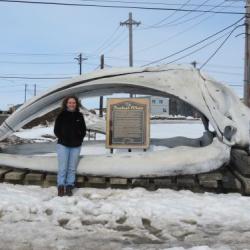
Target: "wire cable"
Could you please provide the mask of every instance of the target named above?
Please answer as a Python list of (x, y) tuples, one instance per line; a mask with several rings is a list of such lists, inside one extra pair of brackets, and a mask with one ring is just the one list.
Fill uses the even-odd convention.
[[(114, 3), (131, 4), (138, 4), (155, 5), (172, 6), (181, 6), (184, 4), (178, 3), (173, 3), (159, 2), (141, 1), (128, 1), (110, 0), (81, 0), (79, 1), (86, 2), (99, 2), (104, 3), (102, 2)], [(200, 5), (198, 4), (191, 4), (193, 3), (186, 5), (189, 6), (196, 7)], [(204, 7), (214, 7), (214, 5), (210, 4), (208, 5), (204, 5)], [(224, 7), (228, 7), (230, 6), (226, 6)], [(241, 8), (240, 6), (239, 8)]]
[(202, 43), (219, 34), (234, 26), (244, 19), (244, 17), (241, 18), (237, 21), (231, 25), (228, 26), (209, 36), (189, 46), (184, 48), (184, 49), (181, 50), (164, 57), (153, 61), (147, 64), (143, 65), (143, 67), (146, 66), (160, 62), (171, 57), (181, 53), (198, 45)]
[(166, 65), (173, 63), (174, 63), (180, 60), (196, 53), (200, 51), (205, 48), (206, 48), (214, 43), (218, 41), (224, 37), (226, 37), (224, 36), (228, 34), (231, 32), (226, 32), (228, 33), (224, 34), (221, 36), (215, 39), (208, 43), (207, 43), (201, 47), (198, 48), (193, 51), (189, 52), (189, 53), (182, 56), (178, 58), (166, 63)]
[(29, 62), (19, 61), (21, 62), (13, 61), (0, 61), (0, 64), (40, 64), (38, 65), (43, 64), (53, 64), (51, 65), (55, 64), (57, 65), (64, 64), (76, 64), (73, 62)]
[(238, 27), (238, 26), (234, 28), (224, 40), (221, 44), (209, 58), (201, 65), (199, 69), (201, 70), (210, 60), (214, 57), (223, 46), (233, 33)]
[(66, 79), (70, 79), (73, 77), (31, 77), (15, 76), (4, 76), (0, 75), (0, 79), (23, 79), (30, 80), (28, 79), (35, 80), (55, 80)]
[[(159, 28), (166, 27), (178, 26), (179, 25), (192, 21), (202, 16), (208, 14), (206, 13), (199, 13), (199, 14), (195, 16), (184, 20), (179, 22), (175, 22), (180, 20), (176, 19), (175, 21), (171, 22), (170, 22), (159, 27)], [(224, 2), (224, 1), (219, 4), (210, 9), (211, 10), (213, 10), (217, 8), (222, 6)]]
[(120, 37), (123, 39), (119, 39), (119, 42), (115, 44), (112, 48), (105, 52), (106, 53), (110, 53), (111, 52), (124, 42), (127, 41), (128, 36), (126, 33), (125, 36)]
[(104, 46), (105, 47), (108, 42), (111, 42), (109, 41), (113, 38), (120, 28), (120, 26), (117, 26), (115, 30), (102, 44), (93, 52), (94, 54), (101, 50)]
[[(134, 54), (143, 53), (141, 52), (147, 51), (154, 48), (159, 46), (177, 37), (186, 33), (192, 29), (196, 27), (202, 23), (209, 19), (216, 14), (210, 14), (210, 15), (204, 18), (198, 22), (186, 28), (185, 29), (180, 31), (169, 37), (168, 38), (154, 44), (145, 48), (143, 48), (134, 52)], [(222, 5), (221, 8), (222, 9), (223, 9)], [(235, 3), (230, 4), (232, 5)]]
[[(162, 23), (164, 22), (176, 14), (178, 12), (177, 10), (175, 11), (174, 12), (163, 19), (154, 24), (149, 26), (145, 28), (141, 28), (140, 30), (143, 30), (150, 29), (154, 28), (158, 26)], [(180, 6), (180, 9), (186, 6), (191, 0), (186, 1), (185, 3)]]
[[(175, 19), (167, 23), (160, 26), (158, 26), (158, 28), (161, 27), (165, 27), (171, 25), (175, 25), (175, 22), (178, 21), (179, 21), (185, 17), (189, 15), (194, 11), (199, 9), (200, 8), (205, 4), (211, 0), (207, 0), (205, 1), (199, 5), (199, 6), (194, 9), (190, 10), (190, 12), (188, 12), (183, 15), (182, 16)], [(200, 13), (203, 14), (207, 14), (205, 13)], [(211, 10), (214, 9), (213, 7)]]
[(14, 52), (0, 52), (0, 55), (5, 55), (10, 56), (8, 55), (19, 56), (73, 56), (77, 54), (79, 54), (79, 52), (63, 53), (30, 53)]
[[(116, 47), (121, 43), (121, 39), (123, 41), (127, 35), (125, 32), (125, 30), (121, 30), (123, 31), (112, 41), (103, 48), (102, 48), (101, 52), (104, 53), (104, 52), (106, 53), (108, 48), (110, 48), (110, 50), (114, 50), (112, 49)], [(110, 46), (114, 45), (113, 46), (113, 47)]]
[(219, 11), (199, 10), (182, 9), (174, 8), (170, 8), (156, 7), (136, 6), (113, 5), (89, 4), (68, 3), (62, 2), (53, 2), (24, 0), (0, 0), (0, 2), (5, 3), (17, 3), (22, 4), (43, 5), (49, 5), (62, 6), (83, 7), (92, 7), (103, 8), (124, 9), (132, 9), (145, 10), (166, 11), (174, 11), (176, 10), (182, 12), (188, 12), (193, 11), (191, 12), (209, 13), (237, 15), (241, 15), (245, 14), (244, 12), (228, 11)]

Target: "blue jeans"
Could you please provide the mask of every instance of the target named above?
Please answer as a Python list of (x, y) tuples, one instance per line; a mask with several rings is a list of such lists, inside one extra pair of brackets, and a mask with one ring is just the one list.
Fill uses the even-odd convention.
[(57, 142), (56, 147), (58, 162), (58, 167), (57, 182), (57, 186), (62, 185), (69, 185), (74, 186), (75, 182), (76, 171), (79, 160), (80, 152), (81, 150), (81, 146), (77, 147), (68, 147), (58, 143)]

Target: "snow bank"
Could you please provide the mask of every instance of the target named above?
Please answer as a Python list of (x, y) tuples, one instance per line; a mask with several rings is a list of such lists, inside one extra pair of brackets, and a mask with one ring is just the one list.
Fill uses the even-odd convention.
[[(180, 136), (191, 138), (198, 138), (202, 136), (204, 131), (204, 126), (200, 123), (180, 123), (182, 124), (175, 123), (171, 124), (165, 123), (163, 124), (151, 124), (150, 129), (151, 138), (169, 138), (173, 137)], [(52, 125), (48, 127), (40, 126), (33, 127), (32, 129), (21, 129), (13, 134), (24, 139), (32, 139), (37, 141), (38, 142), (42, 140), (46, 140), (51, 141), (51, 139), (47, 138), (44, 137), (44, 135), (54, 136), (53, 127), (53, 125)], [(97, 133), (97, 140), (100, 139), (105, 140), (105, 135), (104, 135)], [(87, 140), (87, 138), (84, 139)]]
[[(132, 177), (156, 177), (176, 175), (193, 174), (207, 172), (216, 169), (229, 162), (230, 156), (230, 147), (222, 143), (216, 138), (214, 138), (213, 142), (207, 146), (203, 147), (193, 147), (181, 146), (173, 148), (151, 152), (146, 152), (106, 155), (89, 155), (81, 157), (79, 163), (77, 170), (78, 174), (101, 176), (107, 176), (131, 178)], [(14, 155), (1, 153), (0, 161), (0, 165), (4, 165), (19, 168), (26, 168), (34, 170), (39, 170), (57, 172), (57, 160), (56, 156), (20, 155)]]
[(84, 249), (93, 250), (100, 249), (115, 250), (119, 249), (128, 250), (161, 250), (165, 249), (178, 250), (188, 249), (193, 250), (238, 250), (249, 249), (250, 241), (250, 197), (244, 197), (239, 194), (213, 194), (209, 193), (199, 194), (188, 191), (158, 190), (153, 193), (140, 188), (130, 190), (98, 189), (85, 188), (76, 190), (73, 197), (57, 197), (57, 191), (55, 187), (43, 188), (32, 186), (23, 186), (7, 184), (0, 184), (0, 249), (32, 249), (36, 250), (45, 249)]

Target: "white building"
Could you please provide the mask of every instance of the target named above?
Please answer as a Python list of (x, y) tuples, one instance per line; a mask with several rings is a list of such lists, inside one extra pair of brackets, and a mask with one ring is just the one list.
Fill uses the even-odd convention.
[(161, 97), (152, 96), (150, 97), (151, 105), (151, 115), (169, 115), (169, 98), (165, 98)]

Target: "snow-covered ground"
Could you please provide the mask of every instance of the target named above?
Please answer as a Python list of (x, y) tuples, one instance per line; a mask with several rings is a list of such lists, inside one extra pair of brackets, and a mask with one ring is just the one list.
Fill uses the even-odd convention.
[(131, 190), (99, 189), (83, 188), (76, 190), (73, 197), (57, 197), (56, 187), (44, 188), (33, 186), (23, 186), (8, 184), (0, 184), (0, 249), (6, 250), (11, 249), (27, 250), (32, 249), (91, 249), (96, 250), (100, 249), (115, 250), (165, 249), (178, 250), (188, 249), (197, 250), (208, 250), (212, 249), (229, 250), (244, 250), (250, 249), (250, 198), (235, 194), (213, 194), (209, 193), (199, 194), (188, 191), (159, 190), (152, 192), (139, 188)]
[(42, 137), (45, 135), (50, 135), (54, 136), (53, 129), (52, 125), (47, 127), (40, 125), (30, 129), (21, 129), (17, 132), (16, 132), (13, 134), (21, 138), (26, 139), (32, 139), (37, 140), (38, 143), (40, 139), (41, 140), (45, 141), (43, 140), (50, 141), (54, 139), (51, 139)]
[[(156, 176), (160, 177), (167, 176), (173, 176), (177, 174), (187, 174), (202, 173), (214, 170), (229, 162), (230, 156), (230, 148), (215, 138), (208, 146), (200, 147), (209, 135), (205, 134), (201, 142), (201, 138), (203, 134), (203, 126), (195, 121), (194, 123), (189, 121), (187, 124), (160, 123), (152, 124), (151, 129), (151, 142), (150, 147), (145, 153), (142, 149), (134, 150), (130, 153), (124, 149), (114, 150), (114, 154), (110, 154), (110, 150), (106, 149), (104, 140), (94, 140), (83, 143), (81, 154), (84, 155), (80, 159), (77, 171), (78, 174), (132, 178), (146, 176)], [(55, 149), (56, 141), (53, 143), (30, 143), (12, 146), (3, 150), (0, 160), (0, 164), (17, 168), (28, 168), (33, 170), (57, 172), (57, 162)], [(40, 137), (44, 137), (44, 132), (48, 132), (48, 138), (56, 140), (53, 136), (53, 130), (51, 125), (50, 131), (46, 128), (35, 128), (19, 132), (25, 138), (29, 137), (35, 139)], [(15, 136), (19, 141), (19, 137)], [(16, 154), (13, 158), (12, 154)]]
[[(192, 139), (198, 138), (202, 136), (204, 131), (204, 128), (201, 122), (196, 121), (189, 123), (183, 123), (178, 121), (174, 123), (163, 122), (151, 124), (150, 131), (150, 138), (171, 138), (180, 136), (185, 137)], [(13, 134), (24, 139), (31, 139), (37, 142), (52, 141), (56, 140), (52, 138), (54, 135), (53, 130), (53, 126), (46, 127), (42, 126), (38, 126), (31, 129), (22, 129), (18, 132)], [(99, 155), (110, 154), (110, 150), (105, 147), (105, 142), (101, 143), (95, 144), (89, 144), (87, 145), (83, 143), (81, 151), (81, 155)], [(147, 152), (154, 151), (163, 150), (168, 147), (151, 145)], [(127, 153), (127, 149), (114, 149), (114, 154), (119, 153)], [(105, 135), (97, 133), (96, 140), (105, 140)], [(133, 154), (141, 151), (141, 149), (133, 149), (132, 155)], [(55, 153), (48, 153), (45, 155), (55, 155)], [(84, 140), (88, 140), (87, 135)]]
[[(165, 189), (150, 192), (140, 188), (126, 190), (82, 188), (76, 189), (73, 197), (57, 197), (56, 187), (44, 188), (36, 186), (24, 186), (0, 183), (0, 250), (38, 250), (43, 249), (106, 250), (170, 250), (245, 250), (250, 249), (250, 198), (235, 194), (213, 194), (209, 193), (199, 194), (188, 191), (176, 191)], [(151, 124), (151, 138), (168, 138), (178, 136), (183, 136), (191, 138), (198, 138), (202, 136), (204, 129), (201, 123), (187, 124), (163, 124)], [(32, 129), (19, 131), (14, 134), (22, 138), (37, 139), (43, 139), (43, 135), (53, 135), (53, 127), (37, 127)], [(98, 139), (104, 139), (104, 135), (99, 135)]]
[[(190, 123), (180, 123), (176, 122), (178, 123), (167, 123), (151, 124), (151, 130), (150, 128), (151, 137), (154, 138), (168, 138), (178, 136), (184, 136), (190, 138), (197, 138), (201, 137), (204, 131), (204, 127), (203, 127), (202, 123), (196, 123), (198, 122)], [(16, 132), (13, 134), (19, 137), (27, 139), (46, 140), (52, 140), (47, 138), (46, 139), (42, 136), (45, 135), (50, 135), (54, 136), (53, 130), (53, 126), (46, 127), (42, 126), (38, 126), (31, 129), (22, 129), (18, 132)], [(105, 135), (99, 134), (98, 133), (97, 138), (98, 139), (105, 139)]]
[[(193, 123), (178, 123), (178, 121), (175, 123), (161, 123), (151, 124), (150, 134), (151, 138), (170, 138), (180, 136), (191, 138), (198, 138), (202, 136), (204, 131), (204, 128), (202, 124), (196, 121)], [(46, 127), (42, 126), (38, 126), (31, 129), (23, 129), (13, 134), (24, 139), (31, 139), (37, 142), (53, 141), (52, 137), (54, 136), (53, 130), (53, 126)], [(83, 143), (81, 151), (81, 155), (94, 155), (109, 154), (110, 150), (105, 147), (105, 143), (100, 144), (87, 145)], [(164, 146), (160, 146), (150, 145), (149, 151), (154, 151), (163, 150), (168, 148)], [(96, 140), (105, 140), (105, 135), (98, 133)], [(114, 153), (125, 153), (128, 151), (124, 149), (114, 149)], [(134, 149), (132, 154), (142, 151)], [(48, 155), (55, 155), (55, 153), (49, 153)], [(86, 136), (84, 140), (89, 140)]]

